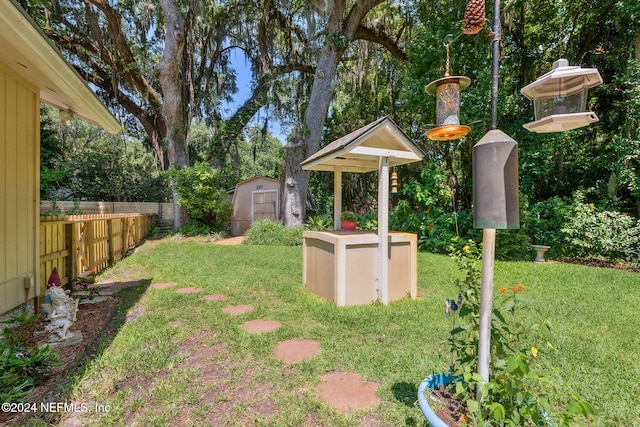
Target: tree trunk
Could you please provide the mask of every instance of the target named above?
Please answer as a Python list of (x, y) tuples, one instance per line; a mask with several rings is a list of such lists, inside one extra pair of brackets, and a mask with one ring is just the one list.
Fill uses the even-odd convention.
[(327, 40), (318, 63), (308, 107), (306, 111), (304, 126), (286, 147), (285, 164), (285, 177), (282, 202), (282, 215), (284, 226), (291, 227), (305, 224), (306, 208), (306, 198), (310, 172), (302, 170), (300, 163), (309, 155), (315, 153), (318, 149), (329, 106), (335, 90), (337, 67), (342, 52), (331, 41)]
[(361, 0), (354, 2), (348, 11), (345, 0), (334, 0), (329, 2), (330, 16), (324, 31), (325, 36), (324, 45), (318, 61), (311, 93), (305, 114), (303, 129), (297, 129), (293, 142), (288, 144), (285, 159), (285, 174), (281, 213), (284, 225), (290, 227), (304, 224), (306, 213), (306, 199), (310, 172), (301, 170), (300, 162), (317, 151), (320, 142), (330, 103), (333, 96), (336, 84), (337, 67), (347, 47), (357, 38), (378, 43), (400, 60), (405, 60), (404, 52), (382, 32), (375, 32), (360, 25), (370, 10), (386, 0)]
[[(167, 127), (166, 137), (167, 143), (167, 154), (169, 166), (179, 169), (188, 165), (187, 143), (189, 122), (186, 106), (185, 89), (182, 83), (181, 75), (188, 70), (183, 70), (183, 62), (185, 35), (183, 18), (178, 7), (173, 0), (162, 0), (162, 6), (165, 17), (164, 29), (165, 35), (165, 42), (163, 55), (158, 65), (158, 76), (164, 97), (163, 108), (163, 114)], [(174, 228), (180, 227), (186, 219), (186, 211), (177, 204), (178, 197), (175, 182), (172, 181), (174, 212)]]

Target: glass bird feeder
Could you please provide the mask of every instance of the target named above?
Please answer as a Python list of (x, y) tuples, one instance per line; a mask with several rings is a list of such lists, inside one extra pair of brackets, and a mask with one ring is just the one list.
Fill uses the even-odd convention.
[(535, 121), (524, 125), (527, 130), (539, 133), (561, 132), (586, 126), (599, 120), (595, 113), (586, 111), (587, 92), (589, 88), (595, 87), (603, 82), (598, 70), (593, 68), (582, 68), (578, 66), (569, 66), (567, 59), (561, 59), (553, 63), (553, 70), (545, 74), (532, 83), (521, 89), (521, 93), (534, 102)]
[(436, 127), (426, 132), (426, 136), (432, 140), (444, 141), (462, 138), (468, 134), (471, 130), (469, 126), (460, 125), (459, 115), (460, 113), (460, 91), (465, 89), (470, 86), (471, 81), (468, 77), (462, 76), (449, 76), (449, 44), (445, 45), (447, 52), (447, 59), (444, 77), (428, 84), (425, 88), (425, 92), (436, 97)]

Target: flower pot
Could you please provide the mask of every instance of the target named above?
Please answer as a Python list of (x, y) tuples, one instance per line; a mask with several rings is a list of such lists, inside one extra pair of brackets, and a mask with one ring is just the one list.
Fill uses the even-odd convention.
[(534, 249), (536, 252), (536, 257), (534, 261), (536, 263), (545, 263), (544, 257), (544, 253), (549, 249), (550, 249), (550, 246), (540, 245), (532, 245)]
[(357, 225), (357, 221), (348, 221), (342, 220), (341, 223), (342, 229), (348, 231), (353, 231), (355, 230)]
[(449, 427), (445, 422), (438, 417), (430, 406), (424, 393), (433, 389), (453, 382), (453, 377), (444, 373), (434, 374), (424, 379), (420, 385), (418, 391), (418, 403), (421, 410), (426, 419), (429, 423), (431, 427)]

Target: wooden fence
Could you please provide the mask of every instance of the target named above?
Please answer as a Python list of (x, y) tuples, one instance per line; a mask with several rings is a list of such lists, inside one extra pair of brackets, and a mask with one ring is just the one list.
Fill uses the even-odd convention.
[(60, 215), (72, 215), (66, 213), (69, 211), (79, 211), (83, 214), (88, 214), (92, 215), (97, 214), (130, 213), (149, 214), (158, 214), (158, 219), (169, 220), (173, 220), (174, 215), (172, 203), (146, 202), (113, 202), (91, 201), (81, 201), (77, 202), (71, 201), (50, 201), (42, 200), (40, 203), (40, 209), (41, 215), (45, 215), (51, 212), (59, 212)]
[(44, 287), (52, 271), (56, 266), (63, 285), (78, 277), (92, 273), (96, 273), (111, 265), (126, 255), (127, 251), (139, 244), (142, 239), (147, 236), (155, 225), (157, 220), (156, 214), (107, 214), (103, 215), (45, 216), (40, 216), (40, 282)]

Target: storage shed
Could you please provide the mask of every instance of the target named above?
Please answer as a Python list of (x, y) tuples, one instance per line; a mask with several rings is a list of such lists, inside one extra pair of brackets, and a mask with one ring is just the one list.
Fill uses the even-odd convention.
[(236, 236), (244, 234), (250, 227), (253, 221), (264, 219), (269, 219), (275, 221), (280, 220), (280, 183), (278, 180), (262, 176), (256, 176), (237, 184), (233, 193), (232, 200), (233, 212), (231, 222), (231, 231), (232, 235)]
[(48, 244), (39, 240), (40, 102), (45, 102), (67, 113), (98, 125), (113, 133), (119, 132), (121, 128), (117, 120), (99, 100), (80, 76), (63, 58), (55, 47), (15, 0), (0, 1), (0, 43), (2, 50), (0, 61), (0, 247), (0, 316), (44, 294), (44, 284), (40, 283), (40, 246)]

